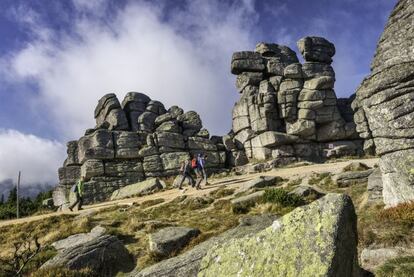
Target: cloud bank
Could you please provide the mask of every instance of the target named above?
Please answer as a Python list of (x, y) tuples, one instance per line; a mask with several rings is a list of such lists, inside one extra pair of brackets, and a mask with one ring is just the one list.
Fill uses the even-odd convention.
[(24, 134), (15, 130), (10, 130), (0, 129), (0, 183), (11, 183), (5, 180), (12, 179), (16, 184), (19, 169), (22, 173), (21, 181), (22, 185), (38, 184), (56, 184), (57, 178), (57, 166), (63, 163), (63, 159), (66, 149), (64, 145), (56, 141), (44, 139), (28, 134)]
[[(229, 109), (238, 97), (234, 90), (234, 78), (229, 71), (231, 53), (238, 49), (251, 49), (254, 45), (250, 30), (255, 21), (254, 10), (250, 1), (244, 1), (239, 4), (222, 4), (217, 1), (189, 1), (184, 9), (177, 9), (166, 19), (162, 6), (152, 5), (142, 2), (131, 2), (117, 11), (103, 23), (102, 18), (107, 16), (105, 2), (76, 0), (75, 5), (76, 9), (72, 22), (72, 31), (64, 34), (59, 33), (34, 17), (24, 23), (38, 36), (23, 49), (14, 55), (10, 62), (10, 66), (17, 78), (34, 81), (40, 92), (32, 101), (43, 114), (46, 110), (52, 128), (56, 128), (62, 140), (79, 138), (86, 128), (94, 126), (93, 111), (98, 99), (106, 93), (116, 93), (121, 100), (128, 91), (138, 91), (146, 93), (153, 99), (162, 101), (166, 106), (177, 105), (181, 106), (186, 110), (197, 110), (201, 115), (205, 126), (214, 132), (223, 134), (231, 129), (231, 117)], [(97, 7), (98, 12), (92, 16), (88, 13)]]

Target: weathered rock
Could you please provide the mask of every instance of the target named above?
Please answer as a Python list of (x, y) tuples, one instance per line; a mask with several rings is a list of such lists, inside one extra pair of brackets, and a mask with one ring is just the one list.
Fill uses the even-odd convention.
[(156, 128), (156, 132), (159, 133), (164, 132), (181, 133), (181, 127), (176, 123), (178, 122), (172, 121), (166, 121), (161, 124)]
[(251, 189), (258, 188), (264, 188), (264, 187), (280, 185), (283, 179), (281, 177), (277, 176), (260, 176), (256, 178), (245, 183), (241, 185), (237, 192), (243, 192)]
[(236, 87), (240, 93), (241, 92), (242, 92), (245, 87), (249, 85), (256, 86), (258, 86), (263, 79), (264, 77), (263, 73), (259, 72), (243, 72), (237, 76), (236, 83)]
[(231, 200), (232, 210), (235, 212), (243, 211), (248, 208), (255, 205), (257, 203), (261, 201), (263, 196), (265, 192), (263, 191), (258, 191), (248, 195), (239, 197)]
[(162, 162), (164, 170), (173, 170), (178, 171), (180, 168), (183, 161), (188, 160), (190, 156), (188, 152), (173, 152), (169, 153), (164, 153), (160, 155)]
[(174, 252), (178, 251), (184, 247), (194, 238), (200, 234), (200, 232), (198, 229), (183, 227), (168, 227), (149, 235), (149, 247), (150, 251), (158, 255), (163, 256), (168, 256)]
[(352, 104), (355, 114), (356, 129), (362, 138), (366, 139), (367, 143), (364, 147), (370, 151), (375, 150), (376, 154), (381, 156), (380, 167), (382, 171), (384, 202), (387, 206), (394, 206), (400, 203), (414, 200), (414, 179), (409, 176), (408, 172), (414, 165), (411, 157), (414, 146), (413, 127), (414, 107), (413, 103), (414, 71), (414, 54), (411, 43), (414, 37), (413, 27), (414, 9), (412, 0), (399, 0), (388, 20), (387, 24), (379, 41), (375, 55), (371, 65), (371, 74), (365, 78), (357, 90), (355, 99)]
[(401, 203), (408, 202), (414, 199), (414, 174), (411, 172), (414, 167), (414, 149), (409, 149), (390, 153), (382, 156), (379, 163), (382, 174), (383, 190), (383, 200), (387, 207), (395, 206)]
[(77, 165), (79, 165), (78, 152), (78, 142), (76, 141), (70, 141), (66, 144), (67, 148), (67, 158), (65, 161), (64, 166)]
[(128, 120), (131, 127), (132, 131), (139, 131), (138, 118), (146, 109), (147, 104), (152, 100), (148, 97), (148, 96), (142, 93), (136, 92), (130, 92), (128, 93), (127, 93), (123, 101), (122, 102), (122, 107), (125, 112), (127, 115)]
[(200, 268), (198, 276), (315, 276), (360, 276), (360, 269), (358, 265), (356, 217), (351, 199), (347, 195), (333, 194), (328, 195), (306, 206), (295, 209), (294, 211), (275, 221), (272, 226), (254, 235), (231, 240), (224, 244), (213, 247), (203, 259)]
[(183, 135), (176, 133), (164, 132), (160, 132), (162, 133), (156, 133), (156, 142), (157, 146), (162, 147), (166, 147), (178, 149), (184, 149), (185, 147), (184, 139)]
[(101, 129), (96, 131), (92, 134), (81, 138), (78, 143), (78, 154), (79, 162), (83, 164), (87, 159), (112, 159), (115, 157), (115, 153), (112, 133), (110, 131)]
[(105, 122), (109, 123), (109, 130), (128, 130), (129, 126), (127, 118), (124, 111), (122, 109), (118, 99), (115, 94), (111, 93), (112, 94), (107, 94), (100, 99), (94, 113), (96, 121), (96, 125), (99, 126)]
[(367, 248), (363, 249), (361, 253), (361, 265), (364, 269), (368, 270), (373, 271), (379, 267), (387, 261), (399, 257), (410, 256), (414, 254), (414, 249), (410, 249), (399, 247), (392, 248), (379, 248), (375, 249)]
[(201, 259), (205, 256), (208, 250), (214, 246), (236, 238), (240, 238), (257, 232), (271, 225), (272, 222), (276, 217), (272, 215), (262, 215), (260, 216), (253, 216), (244, 218), (236, 228), (231, 229), (216, 237), (210, 239), (197, 245), (188, 251), (178, 256), (160, 262), (152, 266), (146, 268), (141, 271), (137, 270), (130, 273), (129, 276), (134, 277), (153, 277), (164, 276), (173, 277), (186, 276), (196, 277), (199, 270)]
[[(194, 111), (189, 111), (177, 117), (177, 120), (180, 121), (184, 130), (184, 134), (189, 136), (194, 135), (200, 131), (202, 127), (202, 122), (199, 115)], [(185, 131), (189, 132), (186, 134)]]
[(304, 185), (299, 185), (299, 186), (292, 190), (289, 194), (293, 194), (302, 197), (314, 196), (317, 198), (319, 198), (325, 195), (325, 194), (317, 190), (310, 186)]
[(71, 270), (76, 270), (89, 268), (101, 276), (113, 276), (120, 272), (127, 272), (133, 269), (134, 264), (132, 258), (120, 240), (114, 236), (104, 234), (105, 230), (101, 227), (97, 226), (90, 233), (71, 236), (63, 240), (54, 243), (55, 248), (58, 250), (58, 254), (50, 260), (45, 263), (41, 268), (46, 268), (63, 266)]
[(379, 168), (375, 168), (368, 178), (367, 193), (368, 191), (368, 202), (371, 203), (382, 203), (383, 201), (383, 197), (382, 193), (383, 191), (382, 174), (380, 169)]
[(319, 37), (306, 37), (301, 39), (296, 43), (301, 53), (306, 61), (317, 62), (321, 62), (330, 64), (332, 62), (332, 58), (335, 54), (335, 49), (334, 45), (327, 40), (323, 38)]
[(81, 176), (84, 176), (86, 180), (88, 180), (92, 177), (95, 177), (104, 175), (104, 165), (102, 161), (101, 160), (91, 159), (86, 161), (85, 161), (83, 165), (81, 167)]
[(334, 176), (333, 180), (338, 186), (339, 187), (346, 187), (359, 183), (364, 183), (368, 181), (368, 178), (371, 173), (374, 170), (370, 169), (369, 170), (361, 171), (351, 171), (340, 173)]
[(115, 158), (120, 159), (129, 159), (138, 158), (139, 156), (138, 151), (142, 144), (139, 135), (135, 132), (114, 132), (113, 134), (115, 154)]
[(232, 57), (231, 68), (231, 73), (236, 74), (237, 74), (241, 73), (245, 71), (250, 72), (260, 72), (264, 71), (265, 67), (264, 61), (259, 53), (257, 53), (249, 51), (245, 51), (241, 52), (238, 52), (234, 53)]
[(151, 132), (154, 130), (155, 126), (155, 120), (158, 116), (158, 115), (154, 113), (149, 111), (144, 111), (138, 118), (139, 131)]
[(164, 189), (166, 186), (162, 181), (157, 178), (151, 178), (146, 180), (139, 183), (134, 184), (125, 186), (117, 190), (116, 190), (112, 193), (111, 200), (115, 200), (129, 197), (133, 196), (137, 196), (151, 193)]

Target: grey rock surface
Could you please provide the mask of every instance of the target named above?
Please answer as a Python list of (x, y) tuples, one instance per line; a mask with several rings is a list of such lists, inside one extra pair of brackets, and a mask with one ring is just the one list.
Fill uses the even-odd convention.
[(200, 234), (200, 231), (197, 229), (185, 227), (167, 227), (149, 235), (149, 247), (150, 251), (158, 255), (163, 256), (167, 256), (175, 252), (180, 250), (184, 247), (194, 238)]
[(384, 191), (384, 202), (387, 207), (414, 200), (414, 180), (407, 171), (414, 167), (414, 162), (411, 157), (414, 146), (413, 126), (414, 112), (413, 98), (414, 76), (414, 53), (412, 49), (412, 41), (414, 37), (413, 25), (414, 15), (414, 0), (400, 0), (394, 7), (379, 41), (371, 66), (371, 74), (365, 78), (357, 90), (352, 106), (355, 112), (354, 120), (357, 125), (356, 129), (360, 136), (365, 139), (364, 147), (367, 151), (374, 152), (381, 157), (381, 167)]
[(132, 258), (120, 240), (114, 236), (104, 234), (105, 230), (101, 227), (95, 227), (90, 233), (71, 236), (63, 240), (54, 243), (55, 248), (58, 250), (58, 254), (43, 265), (42, 268), (58, 267), (61, 266), (72, 270), (76, 270), (88, 268), (93, 270), (101, 276), (114, 276), (119, 272), (127, 272), (133, 269), (134, 264)]
[(112, 193), (111, 200), (115, 200), (133, 196), (142, 195), (156, 192), (163, 189), (167, 186), (162, 181), (157, 178), (150, 178), (146, 180), (138, 183), (125, 186), (117, 190), (116, 190)]
[(200, 266), (201, 259), (204, 257), (209, 249), (215, 246), (235, 238), (240, 238), (248, 235), (257, 233), (259, 231), (264, 229), (272, 224), (273, 220), (278, 217), (271, 215), (262, 215), (260, 216), (250, 216), (249, 218), (245, 218), (237, 227), (229, 230), (218, 236), (201, 243), (190, 250), (178, 256), (160, 262), (154, 265), (139, 271), (140, 270), (135, 270), (128, 275), (132, 277), (157, 277), (161, 276), (170, 277), (193, 277), (197, 276)]
[(326, 196), (305, 206), (297, 208), (290, 213), (275, 221), (271, 226), (260, 232), (242, 238), (232, 239), (223, 244), (211, 248), (202, 260), (198, 276), (330, 276), (334, 277), (349, 276), (360, 276), (361, 270), (358, 264), (357, 243), (357, 219), (352, 201), (348, 196), (339, 194), (327, 194)]

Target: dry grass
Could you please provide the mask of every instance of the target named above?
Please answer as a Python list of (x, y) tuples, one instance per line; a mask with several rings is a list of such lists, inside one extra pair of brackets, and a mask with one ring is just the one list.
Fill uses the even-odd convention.
[(394, 259), (388, 261), (383, 265), (375, 272), (377, 277), (410, 277), (414, 276), (414, 256), (409, 256), (405, 257), (401, 257)]

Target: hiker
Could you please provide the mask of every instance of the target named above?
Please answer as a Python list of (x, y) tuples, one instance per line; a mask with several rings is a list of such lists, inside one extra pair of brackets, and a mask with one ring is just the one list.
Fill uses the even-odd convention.
[(200, 189), (200, 185), (203, 179), (202, 173), (198, 162), (200, 160), (198, 159), (200, 154), (197, 155), (199, 156), (193, 155), (191, 162), (191, 166), (196, 175), (196, 182), (195, 187), (197, 190)]
[(199, 153), (197, 160), (198, 165), (198, 169), (200, 172), (202, 176), (204, 181), (204, 185), (207, 185), (207, 177), (205, 167), (207, 156), (208, 155), (200, 154)]
[(192, 176), (191, 175), (191, 159), (189, 158), (183, 162), (181, 166), (181, 170), (182, 178), (179, 185), (179, 190), (182, 190), (182, 185), (186, 178), (188, 178), (190, 183), (191, 183), (191, 186), (194, 187), (194, 180)]
[(83, 198), (83, 192), (85, 177), (83, 176), (81, 176), (79, 181), (72, 187), (72, 191), (74, 192), (76, 197), (76, 201), (69, 207), (70, 211), (73, 211), (73, 209), (77, 204), (78, 206), (78, 210), (82, 210)]

